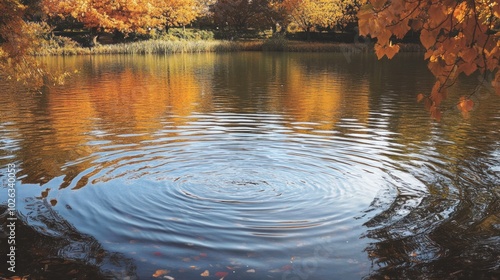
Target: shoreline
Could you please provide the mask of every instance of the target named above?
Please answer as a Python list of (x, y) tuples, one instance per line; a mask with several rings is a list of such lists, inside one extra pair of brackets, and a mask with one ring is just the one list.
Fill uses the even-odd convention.
[[(77, 45), (58, 47), (60, 46), (43, 46), (32, 55), (36, 56), (62, 56), (85, 55), (120, 54), (172, 54), (181, 53), (224, 52), (256, 51), (283, 52), (316, 52), (351, 53), (362, 53), (373, 51), (373, 43), (344, 43), (322, 42), (295, 41), (277, 38), (279, 39), (244, 41), (212, 40), (180, 40), (176, 41), (158, 40), (154, 39), (136, 42), (112, 44), (98, 45), (92, 48), (82, 47)], [(400, 44), (401, 47), (400, 52), (421, 52), (425, 51), (421, 45), (417, 44)]]

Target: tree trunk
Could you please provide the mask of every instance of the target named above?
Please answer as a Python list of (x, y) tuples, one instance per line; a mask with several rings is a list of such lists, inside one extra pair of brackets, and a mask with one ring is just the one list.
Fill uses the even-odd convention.
[(92, 27), (90, 31), (90, 37), (89, 48), (91, 49), (97, 45), (98, 41), (99, 34), (98, 29), (97, 27)]
[(278, 33), (277, 32), (277, 25), (278, 24), (274, 23), (272, 25), (272, 34)]

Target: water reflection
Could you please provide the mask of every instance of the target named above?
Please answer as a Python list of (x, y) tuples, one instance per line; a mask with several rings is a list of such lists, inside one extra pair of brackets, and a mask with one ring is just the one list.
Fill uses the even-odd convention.
[[(33, 275), (38, 278), (45, 279), (115, 279), (136, 278), (136, 267), (132, 260), (119, 253), (107, 251), (95, 238), (81, 233), (54, 211), (48, 201), (44, 199), (32, 199), (27, 200), (26, 209), (32, 212), (29, 216), (18, 215), (15, 224), (16, 235), (15, 240), (16, 256), (15, 275)], [(4, 231), (6, 227), (8, 217), (12, 218), (8, 213), (7, 208), (2, 206), (0, 210), (0, 218), (2, 222), (2, 228), (0, 232), (0, 239), (3, 245), (0, 251), (4, 256), (8, 254), (7, 239), (8, 231)], [(7, 269), (1, 272), (6, 273)]]
[[(452, 112), (439, 123), (432, 122), (423, 109), (415, 105), (415, 93), (429, 91), (432, 80), (419, 56), (404, 55), (394, 61), (377, 61), (371, 56), (353, 56), (349, 63), (341, 54), (312, 54), (245, 53), (241, 54), (204, 54), (165, 56), (102, 56), (51, 58), (46, 61), (53, 68), (80, 69), (80, 73), (63, 87), (54, 87), (42, 95), (27, 95), (9, 87), (1, 101), (0, 164), (15, 162), (19, 167), (20, 189), (24, 202), (20, 211), (29, 218), (42, 215), (30, 211), (33, 197), (51, 201), (52, 210), (85, 234), (92, 235), (110, 251), (122, 252), (140, 264), (134, 274), (151, 276), (156, 269), (167, 268), (180, 277), (199, 276), (198, 269), (233, 267), (241, 279), (258, 279), (297, 275), (304, 279), (328, 279), (333, 274), (343, 279), (390, 277), (394, 278), (492, 276), (497, 268), (498, 237), (499, 156), (498, 127), (500, 107), (497, 96), (482, 95), (479, 110), (466, 119)], [(453, 90), (460, 94), (475, 86), (472, 81), (462, 80)], [(304, 274), (303, 264), (314, 261), (315, 267)], [(34, 219), (27, 222), (41, 232), (49, 226), (36, 227)], [(245, 267), (258, 269), (255, 275), (247, 274)], [(450, 264), (458, 264), (465, 269), (455, 271)]]

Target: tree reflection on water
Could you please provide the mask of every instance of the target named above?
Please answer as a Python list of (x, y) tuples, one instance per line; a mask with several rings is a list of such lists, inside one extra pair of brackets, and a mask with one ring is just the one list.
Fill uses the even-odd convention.
[[(136, 279), (136, 267), (131, 259), (126, 258), (122, 254), (106, 251), (100, 243), (92, 237), (78, 232), (74, 227), (55, 212), (47, 200), (32, 199), (28, 204), (33, 214), (28, 217), (17, 215), (16, 228), (16, 263), (15, 269), (17, 273), (1, 274), (8, 269), (1, 268), (0, 277), (17, 275), (21, 277), (29, 275), (29, 279), (127, 279)], [(6, 206), (0, 206), (0, 219), (2, 226), (0, 233), (0, 254), (4, 260), (7, 253), (7, 210)], [(2, 267), (5, 267), (6, 261), (2, 260)]]
[(365, 250), (372, 261), (373, 271), (366, 279), (499, 279), (500, 275), (500, 205), (494, 182), (485, 182), (482, 188), (477, 186), (462, 189), (468, 194), (461, 194), (468, 199), (450, 199), (432, 195), (421, 198), (400, 195), (391, 203), (385, 203), (378, 200), (373, 203), (372, 208), (383, 208), (386, 209), (364, 224), (369, 228), (365, 237), (377, 240), (369, 245)]

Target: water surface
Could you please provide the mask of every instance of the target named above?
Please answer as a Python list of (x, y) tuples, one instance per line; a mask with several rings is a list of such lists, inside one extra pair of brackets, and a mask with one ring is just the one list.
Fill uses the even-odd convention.
[(62, 257), (94, 266), (110, 278), (123, 279), (127, 277), (147, 279), (158, 269), (164, 269), (177, 279), (197, 279), (207, 269), (213, 277), (218, 272), (228, 272), (226, 279), (274, 279), (449, 278), (498, 276), (500, 245), (500, 143), (499, 139), (500, 99), (475, 77), (463, 78), (451, 89), (455, 97), (475, 90), (476, 110), (465, 118), (449, 103), (443, 121), (434, 123), (415, 99), (417, 93), (430, 91), (433, 80), (420, 55), (404, 54), (391, 61), (378, 61), (371, 55), (254, 53), (232, 54), (199, 54), (164, 56), (87, 56), (46, 59), (51, 68), (80, 71), (65, 86), (48, 88), (43, 94), (29, 94), (6, 84), (0, 102), (0, 163), (3, 169), (10, 162), (18, 166), (18, 212), (27, 226), (47, 239), (56, 240), (45, 258)]

